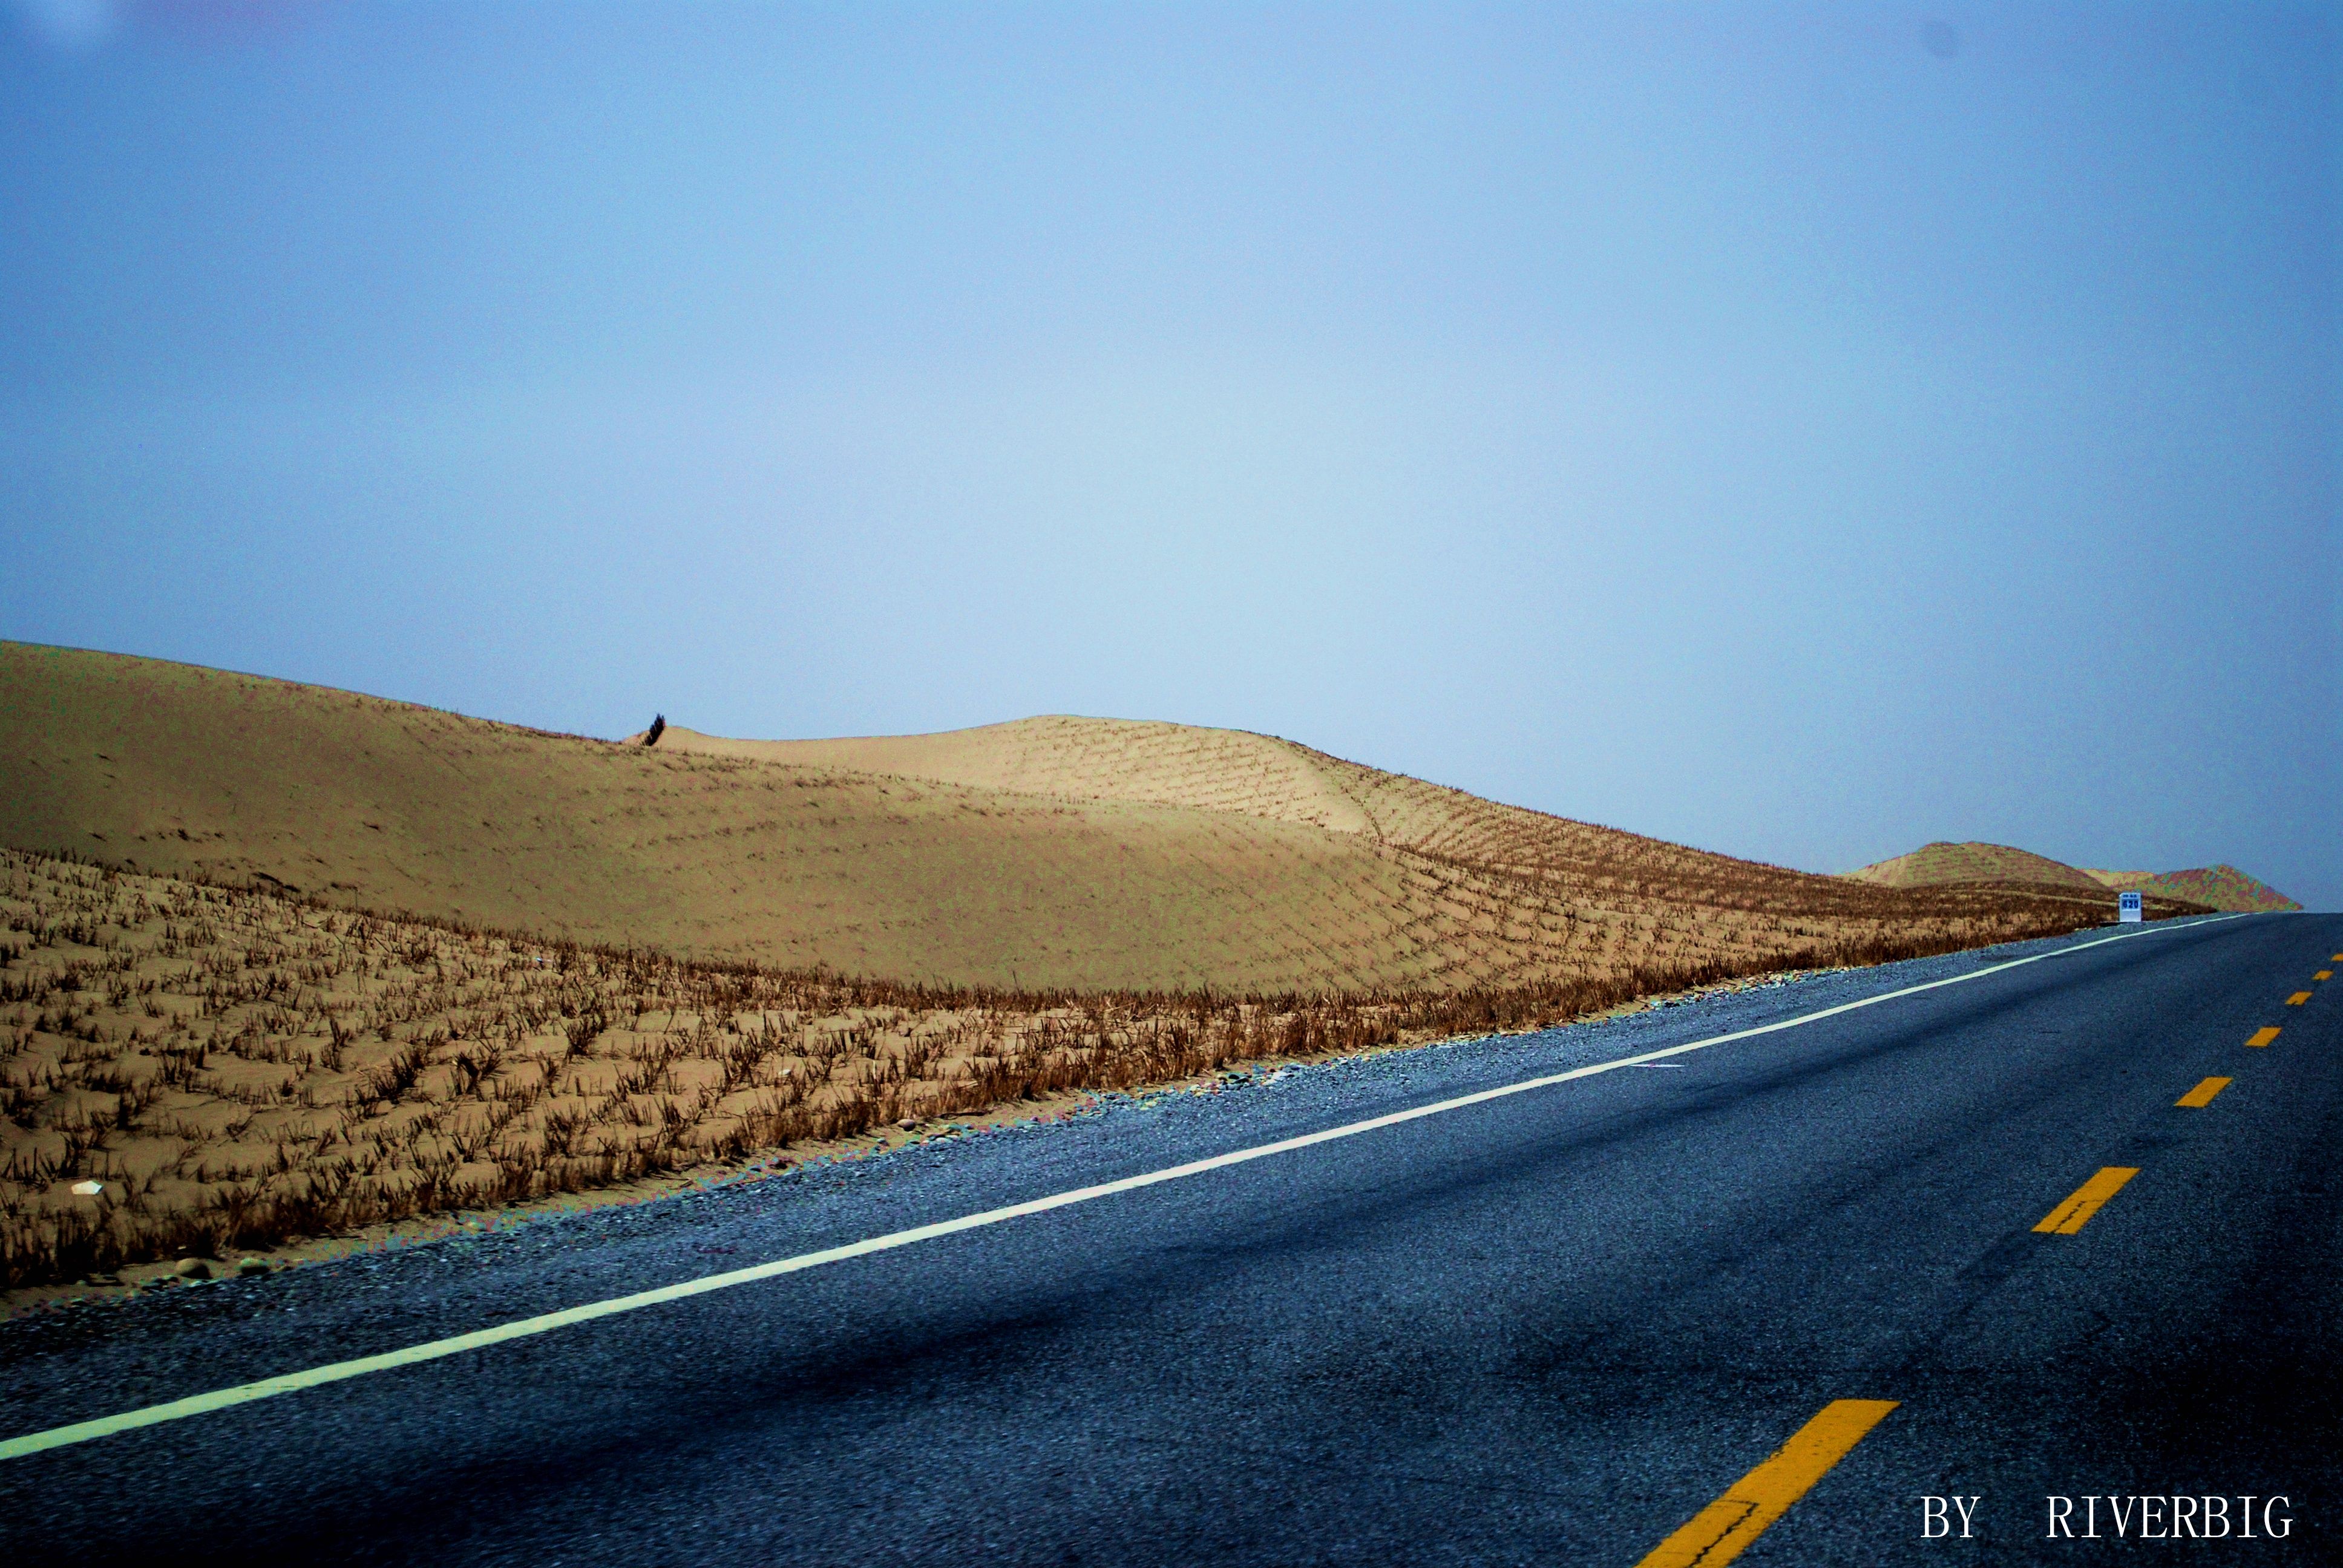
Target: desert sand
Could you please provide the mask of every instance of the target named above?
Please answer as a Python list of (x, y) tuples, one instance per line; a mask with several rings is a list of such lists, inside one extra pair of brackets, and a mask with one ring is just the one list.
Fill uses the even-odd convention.
[[(1234, 1062), (1556, 1022), (1663, 990), (2065, 932), (2111, 919), (2113, 894), (2087, 874), (1899, 887), (1771, 867), (1487, 800), (1259, 734), (1061, 715), (922, 737), (773, 742), (721, 739), (671, 725), (655, 745), (546, 733), (322, 688), (116, 656), (0, 643), (0, 1284), (72, 1279), (184, 1251), (210, 1255), (449, 1210), (518, 1201), (1061, 1092), (1161, 1083)], [(2157, 897), (2152, 915), (2201, 907)]]

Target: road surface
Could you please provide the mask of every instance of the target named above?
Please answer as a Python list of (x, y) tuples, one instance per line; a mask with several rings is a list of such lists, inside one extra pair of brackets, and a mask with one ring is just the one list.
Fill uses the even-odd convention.
[[(0, 1325), (0, 1438), (15, 1438), (1008, 1206), (1789, 1019), (1956, 975), (1977, 978), (1060, 1207), (280, 1395), (0, 1459), (0, 1557), (13, 1563), (334, 1561), (531, 1563), (2098, 1563), (2184, 1551), (2192, 1562), (2343, 1562), (2343, 1273), (2341, 985), (2343, 917), (2260, 916), (2081, 937), (1805, 981), (1539, 1036), (1387, 1055), (694, 1196)], [(2137, 1536), (2215, 1522), (2227, 1533), (2164, 1545)], [(2068, 1498), (2073, 1540), (2051, 1535), (2054, 1498)]]

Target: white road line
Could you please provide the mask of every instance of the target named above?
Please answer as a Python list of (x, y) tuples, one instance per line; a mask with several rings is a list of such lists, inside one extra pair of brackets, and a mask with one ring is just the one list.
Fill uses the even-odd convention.
[[(1787, 1020), (1548, 1075), (1191, 1162), (839, 1246), (517, 1321), (464, 1334), (206, 1392), (187, 1398), (0, 1441), (1, 1461), (424, 1362), (1000, 1223), (1353, 1136), (1552, 1086), (1778, 1031), (2131, 938), (2184, 928), (2165, 920), (2131, 931), (1834, 1006)], [(2239, 916), (2227, 915), (2187, 922), (2189, 928)]]

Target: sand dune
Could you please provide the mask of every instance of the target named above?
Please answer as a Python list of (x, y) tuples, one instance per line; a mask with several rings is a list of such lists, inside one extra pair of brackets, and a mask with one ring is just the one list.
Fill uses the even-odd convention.
[(2057, 886), (2093, 890), (2108, 886), (2093, 873), (2015, 847), (1988, 843), (1939, 841), (1848, 873), (1853, 878), (1887, 887), (1912, 888), (1964, 882), (2002, 881)]
[(346, 905), (687, 954), (941, 983), (1141, 990), (1336, 990), (1485, 987), (1618, 973), (1638, 965), (1762, 967), (1792, 955), (1991, 940), (2104, 918), (2104, 890), (1896, 890), (1756, 864), (1485, 800), (1262, 736), (1116, 720), (1043, 719), (942, 736), (820, 742), (721, 741), (671, 728), (657, 748), (533, 731), (365, 696), (155, 661), (8, 643), (0, 658), (0, 842), (156, 872), (279, 887)]
[(2211, 867), (2157, 872), (2119, 871), (2091, 869), (2088, 874), (2110, 888), (2136, 889), (2152, 896), (2185, 900), (2217, 910), (2245, 912), (2273, 912), (2299, 910), (2302, 905), (2232, 865), (2221, 864)]
[(550, 735), (362, 696), (156, 661), (0, 644), (0, 843), (231, 882), (258, 880), (357, 907), (405, 910), (587, 940), (910, 979), (1052, 986), (1289, 985), (1404, 981), (1430, 974), (1439, 956), (1413, 936), (1403, 874), (1354, 838), (1254, 817), (1117, 802), (1081, 803)]
[(1979, 842), (1956, 843), (1939, 841), (1846, 874), (1850, 877), (1882, 886), (1906, 888), (1959, 885), (2036, 885), (2081, 890), (2136, 890), (2151, 899), (2189, 902), (2212, 910), (2240, 911), (2277, 911), (2301, 908), (2298, 903), (2239, 869), (2228, 865), (2166, 872), (2077, 868), (2010, 846)]

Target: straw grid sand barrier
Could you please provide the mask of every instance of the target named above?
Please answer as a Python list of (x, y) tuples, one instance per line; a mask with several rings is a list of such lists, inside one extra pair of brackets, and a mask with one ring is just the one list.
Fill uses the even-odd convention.
[(210, 1256), (422, 1215), (588, 1189), (913, 1119), (963, 1114), (1054, 1092), (1171, 1081), (1233, 1062), (1550, 1024), (1656, 993), (1767, 970), (1889, 960), (2071, 930), (2103, 917), (2081, 905), (2021, 902), (1995, 919), (1927, 922), (1892, 940), (1870, 931), (1753, 957), (1622, 967), (1504, 988), (1272, 996), (924, 988), (543, 940), (441, 921), (380, 916), (284, 897), (0, 849), (0, 1286), (50, 1283), (185, 1253)]

